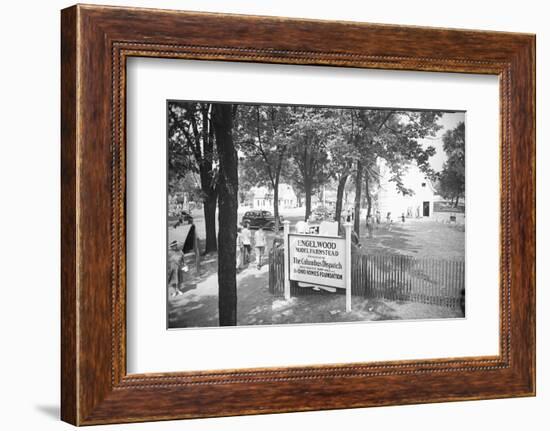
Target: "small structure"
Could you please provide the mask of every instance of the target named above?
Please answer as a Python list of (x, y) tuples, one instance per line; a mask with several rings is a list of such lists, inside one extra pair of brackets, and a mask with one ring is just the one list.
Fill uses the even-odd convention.
[(404, 188), (410, 190), (410, 194), (403, 194), (392, 179), (393, 174), (385, 162), (381, 160), (378, 164), (379, 166), (380, 174), (377, 204), (377, 211), (380, 211), (382, 219), (385, 219), (388, 213), (391, 213), (391, 219), (395, 221), (403, 215), (409, 218), (429, 218), (433, 217), (434, 203), (436, 199), (436, 192), (431, 182), (415, 163), (405, 168), (402, 178)]
[(334, 209), (336, 205), (337, 195), (336, 186), (331, 187), (330, 185), (328, 186), (324, 185), (320, 187), (319, 192), (313, 195), (311, 201), (312, 208), (319, 206), (321, 206)]
[[(250, 192), (251, 193), (252, 207), (253, 209), (272, 210), (274, 201), (273, 191), (264, 186), (259, 187), (253, 187)], [(289, 184), (281, 183), (278, 190), (278, 200), (280, 209), (289, 208), (295, 208), (297, 205), (297, 197), (293, 189)]]
[(345, 289), (346, 303), (346, 311), (351, 312), (351, 232), (352, 226), (350, 222), (344, 225), (345, 237), (308, 234), (290, 233), (290, 222), (285, 219), (283, 232), (284, 250), (284, 297), (288, 300), (291, 294), (290, 283), (292, 281), (309, 285), (323, 286), (332, 290), (336, 288)]

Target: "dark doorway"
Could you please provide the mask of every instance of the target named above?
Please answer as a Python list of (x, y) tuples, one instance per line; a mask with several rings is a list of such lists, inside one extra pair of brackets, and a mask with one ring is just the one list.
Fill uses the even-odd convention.
[(430, 215), (430, 205), (429, 201), (424, 201), (423, 204), (423, 216), (425, 217), (429, 217)]

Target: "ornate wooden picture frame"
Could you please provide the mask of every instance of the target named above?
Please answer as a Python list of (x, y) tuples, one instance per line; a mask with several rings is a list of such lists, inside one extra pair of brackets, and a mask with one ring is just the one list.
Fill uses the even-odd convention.
[[(535, 395), (535, 39), (534, 35), (340, 22), (78, 5), (62, 11), (61, 41), (62, 233), (61, 417), (65, 422), (80, 425), (346, 408), (524, 396)], [(303, 65), (318, 65), (395, 70), (451, 72), (498, 75), (500, 84), (500, 124), (501, 184), (500, 207), (500, 354), (495, 356), (253, 369), (145, 374), (126, 374), (126, 239), (125, 224), (126, 158), (125, 111), (126, 89), (126, 60), (131, 56)]]

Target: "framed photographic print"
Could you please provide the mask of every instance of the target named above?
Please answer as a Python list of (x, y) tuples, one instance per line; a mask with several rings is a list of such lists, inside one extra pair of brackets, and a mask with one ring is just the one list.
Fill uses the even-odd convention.
[(62, 10), (62, 420), (80, 425), (526, 396), (535, 394), (535, 39), (534, 35), (79, 5)]

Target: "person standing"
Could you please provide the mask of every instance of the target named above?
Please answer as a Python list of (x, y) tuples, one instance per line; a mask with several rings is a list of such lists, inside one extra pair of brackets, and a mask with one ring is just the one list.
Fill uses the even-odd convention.
[(239, 226), (237, 230), (236, 247), (236, 268), (238, 272), (241, 268), (243, 261), (243, 249), (244, 249), (242, 241), (242, 231), (240, 227)]
[(348, 223), (352, 222), (352, 214), (351, 209), (348, 208), (347, 212), (346, 221)]
[(245, 224), (241, 232), (241, 239), (243, 247), (243, 264), (247, 266), (250, 260), (251, 248), (251, 232), (250, 232), (248, 223), (246, 224)]
[(303, 222), (302, 220), (297, 222), (295, 228), (296, 233), (303, 234), (308, 234), (309, 232), (309, 219), (305, 219)]
[(261, 225), (254, 235), (254, 238), (257, 269), (260, 269), (262, 265), (262, 259), (266, 244), (266, 240), (265, 233)]
[(372, 215), (367, 215), (366, 222), (366, 226), (369, 238), (373, 238), (373, 228), (374, 228), (373, 224), (373, 220), (371, 216)]
[(174, 288), (172, 295), (173, 296), (183, 295), (183, 277), (184, 273), (188, 272), (188, 267), (185, 263), (185, 256), (183, 250), (178, 248), (178, 242), (175, 240), (170, 243), (170, 249), (168, 253), (168, 259), (170, 271), (168, 277), (168, 285)]

